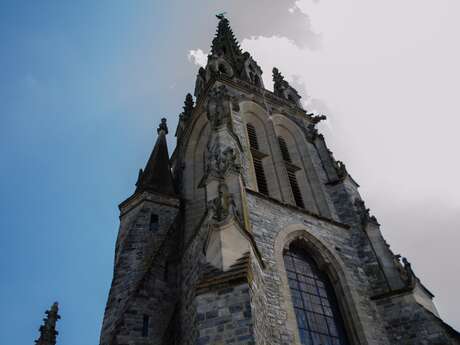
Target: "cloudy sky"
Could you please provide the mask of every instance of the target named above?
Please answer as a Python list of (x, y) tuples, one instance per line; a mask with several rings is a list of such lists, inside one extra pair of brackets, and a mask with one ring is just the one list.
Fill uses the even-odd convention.
[[(443, 319), (460, 330), (460, 280), (459, 275), (460, 210), (459, 115), (460, 48), (458, 43), (460, 4), (457, 0), (390, 0), (382, 2), (358, 0), (213, 1), (209, 0), (156, 2), (152, 1), (51, 1), (29, 2), (20, 0), (0, 2), (0, 76), (0, 154), (3, 160), (0, 175), (0, 271), (3, 277), (0, 282), (0, 344), (28, 344), (36, 338), (43, 313), (55, 299), (61, 302), (59, 345), (97, 344), (105, 304), (112, 274), (113, 253), (118, 223), (117, 204), (132, 193), (138, 169), (144, 165), (154, 140), (154, 131), (161, 117), (167, 116), (171, 129), (175, 127), (185, 94), (193, 90), (196, 71), (207, 52), (217, 24), (214, 14), (226, 10), (238, 39), (264, 70), (265, 85), (271, 88), (271, 70), (274, 65), (301, 91), (307, 109), (326, 114), (329, 119), (320, 127), (336, 157), (345, 162), (350, 173), (359, 182), (364, 199), (381, 223), (384, 234), (394, 251), (408, 257), (416, 273), (436, 296), (435, 301)], [(170, 149), (175, 139), (169, 135)]]

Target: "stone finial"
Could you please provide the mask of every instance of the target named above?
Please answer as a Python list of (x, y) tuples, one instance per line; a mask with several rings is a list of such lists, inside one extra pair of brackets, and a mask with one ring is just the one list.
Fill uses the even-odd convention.
[(45, 312), (46, 316), (43, 320), (44, 321), (43, 325), (39, 327), (40, 334), (39, 338), (35, 342), (36, 345), (56, 345), (56, 336), (59, 334), (56, 330), (56, 324), (60, 317), (58, 313), (58, 304), (59, 303), (55, 302), (50, 309)]
[(161, 131), (164, 131), (164, 134), (168, 134), (167, 119), (162, 117), (161, 122), (157, 130), (157, 132), (159, 135)]

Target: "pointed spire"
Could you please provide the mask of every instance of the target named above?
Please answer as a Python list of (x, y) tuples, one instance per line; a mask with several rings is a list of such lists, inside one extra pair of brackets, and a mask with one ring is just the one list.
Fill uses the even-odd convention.
[(158, 137), (152, 152), (144, 170), (140, 169), (138, 179), (136, 183), (136, 192), (140, 192), (148, 190), (151, 191), (165, 194), (174, 195), (175, 193), (174, 184), (169, 162), (169, 157), (166, 139), (166, 134), (168, 133), (168, 129), (165, 118), (162, 118), (159, 126), (157, 130), (158, 134)]
[(47, 316), (43, 319), (44, 323), (39, 329), (40, 333), (40, 336), (35, 342), (36, 345), (56, 345), (56, 336), (59, 334), (56, 330), (56, 326), (57, 320), (61, 318), (58, 314), (58, 304), (59, 303), (55, 302), (48, 311), (44, 312)]
[(212, 54), (219, 55), (223, 55), (227, 56), (232, 59), (242, 55), (242, 52), (238, 42), (234, 35), (232, 30), (228, 19), (224, 17), (224, 14), (215, 15), (219, 20), (217, 31), (216, 35), (212, 42), (211, 50)]

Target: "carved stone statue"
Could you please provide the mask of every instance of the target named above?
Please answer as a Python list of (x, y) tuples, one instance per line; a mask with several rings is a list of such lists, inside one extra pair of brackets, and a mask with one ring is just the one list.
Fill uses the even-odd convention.
[(218, 87), (211, 90), (206, 106), (207, 113), (207, 117), (211, 124), (214, 129), (218, 128), (225, 125), (229, 122), (231, 113), (231, 98), (225, 86), (222, 85)]
[(403, 257), (402, 260), (402, 261), (406, 275), (406, 283), (410, 286), (414, 284), (414, 279), (415, 275), (413, 272), (411, 265), (408, 261), (407, 258)]
[(228, 191), (228, 188), (225, 183), (220, 183), (218, 189), (218, 196), (214, 199), (210, 201), (208, 207), (212, 211), (213, 215), (212, 217), (214, 220), (221, 221), (225, 220), (228, 216), (230, 211), (230, 206), (233, 202), (233, 199), (231, 195)]
[(334, 166), (336, 171), (339, 178), (343, 178), (347, 176), (348, 174), (345, 164), (341, 161), (335, 161), (335, 165)]
[(206, 173), (209, 175), (213, 175), (219, 177), (224, 177), (228, 170), (240, 171), (241, 167), (241, 163), (238, 155), (233, 148), (229, 147), (218, 142), (209, 150), (209, 157), (207, 162)]

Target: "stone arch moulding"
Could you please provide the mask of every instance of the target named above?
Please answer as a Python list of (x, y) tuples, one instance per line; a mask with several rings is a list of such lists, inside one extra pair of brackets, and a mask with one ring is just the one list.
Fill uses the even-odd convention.
[(284, 138), (293, 140), (299, 157), (301, 166), (309, 188), (304, 187), (303, 192), (308, 194), (308, 190), (311, 191), (311, 197), (316, 207), (321, 215), (331, 218), (333, 218), (333, 211), (330, 206), (325, 197), (326, 191), (323, 186), (323, 184), (317, 170), (314, 168), (313, 159), (308, 149), (310, 143), (306, 140), (305, 135), (297, 123), (281, 114), (272, 114), (272, 121), (277, 135), (280, 133), (278, 129), (282, 129), (290, 134), (290, 138)]
[(302, 224), (292, 224), (280, 231), (275, 239), (274, 248), (276, 267), (280, 277), (282, 296), (281, 306), (286, 312), (287, 317), (286, 326), (293, 335), (294, 339), (293, 345), (301, 345), (297, 323), (286, 272), (283, 256), (284, 250), (288, 248), (291, 243), (295, 241), (301, 241), (320, 269), (326, 273), (330, 280), (334, 290), (344, 322), (348, 337), (351, 345), (368, 345), (369, 343), (365, 336), (362, 321), (355, 307), (358, 303), (358, 297), (355, 291), (350, 286), (343, 261), (328, 248), (324, 242), (317, 237), (313, 235), (311, 229)]
[(204, 173), (204, 160), (205, 152), (210, 130), (209, 123), (204, 112), (202, 112), (196, 119), (193, 124), (193, 131), (187, 141), (185, 149), (185, 157), (192, 157), (192, 159), (187, 161), (185, 167), (189, 179), (190, 179), (185, 191), (188, 198), (193, 198), (197, 191), (197, 187)]
[[(266, 110), (259, 104), (252, 100), (244, 100), (239, 102), (241, 118), (245, 128), (248, 122), (252, 123), (256, 128), (259, 142), (260, 150), (264, 153), (268, 155), (264, 160), (264, 168), (267, 175), (267, 180), (269, 187), (270, 196), (276, 198), (274, 199), (282, 200), (282, 196), (279, 167), (274, 164), (274, 145), (278, 145), (275, 141), (275, 133), (272, 121)], [(252, 171), (251, 181), (255, 184), (255, 173)], [(244, 130), (246, 139), (247, 138), (246, 129)]]

